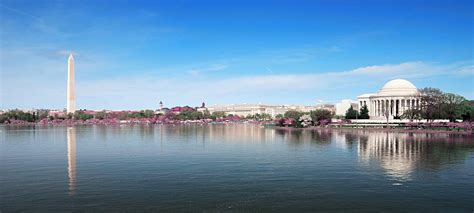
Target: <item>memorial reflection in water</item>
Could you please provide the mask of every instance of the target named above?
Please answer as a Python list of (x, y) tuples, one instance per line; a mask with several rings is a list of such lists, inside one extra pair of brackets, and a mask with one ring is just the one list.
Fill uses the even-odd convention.
[[(1, 194), (0, 205), (2, 212), (29, 211), (56, 211), (65, 212), (77, 210), (103, 211), (228, 211), (229, 205), (243, 211), (287, 211), (300, 212), (314, 210), (329, 211), (334, 210), (349, 211), (358, 205), (360, 211), (394, 210), (403, 206), (405, 211), (464, 211), (472, 211), (472, 199), (474, 192), (471, 186), (474, 175), (474, 150), (473, 135), (409, 132), (394, 132), (397, 130), (341, 129), (322, 128), (318, 129), (281, 128), (248, 124), (211, 124), (207, 125), (127, 125), (99, 126), (80, 125), (75, 127), (53, 126), (0, 126), (0, 186)], [(341, 205), (341, 199), (350, 206)]]
[(427, 148), (426, 143), (422, 143), (419, 141), (413, 140), (412, 136), (396, 134), (397, 133), (388, 133), (381, 132), (377, 133), (373, 133), (360, 137), (358, 145), (358, 155), (361, 160), (367, 162), (372, 159), (376, 159), (387, 175), (399, 181), (403, 181), (410, 180), (410, 176), (416, 165)]
[[(306, 145), (322, 146), (316, 149), (330, 149), (335, 148), (356, 154), (360, 168), (367, 171), (374, 170), (380, 170), (385, 177), (396, 184), (413, 180), (413, 174), (420, 170), (429, 169), (439, 170), (441, 166), (453, 163), (460, 163), (468, 153), (474, 151), (474, 145), (471, 141), (472, 136), (444, 134), (431, 134), (381, 131), (321, 129), (315, 130), (268, 128), (255, 125), (210, 125), (208, 126), (165, 126), (155, 127), (139, 126), (131, 128), (117, 128), (95, 127), (93, 136), (100, 140), (111, 140), (115, 138), (127, 137), (132, 131), (138, 132), (139, 138), (144, 141), (155, 141), (160, 143), (161, 148), (166, 141), (174, 141), (183, 137), (202, 144), (204, 149), (207, 143), (230, 143), (249, 144), (258, 143), (287, 145), (293, 147), (297, 147), (301, 150), (307, 149)], [(76, 127), (68, 127), (67, 132), (68, 175), (69, 195), (73, 197), (76, 193)]]
[(473, 136), (468, 136), (444, 134), (401, 133), (387, 132), (369, 132), (359, 135), (359, 141), (357, 145), (358, 155), (361, 162), (369, 162), (374, 159), (385, 170), (385, 174), (395, 180), (402, 181), (407, 181), (412, 179), (412, 175), (415, 170), (438, 169), (443, 165), (448, 165), (453, 162), (462, 162), (467, 154), (474, 149), (474, 145), (471, 141), (465, 139)]
[(379, 166), (387, 177), (400, 182), (412, 180), (412, 174), (415, 170), (432, 169), (438, 169), (444, 165), (462, 162), (465, 156), (470, 152), (474, 151), (474, 143), (472, 143), (472, 135), (456, 135), (444, 133), (434, 134), (391, 132), (387, 131), (341, 130), (276, 130), (276, 132), (291, 143), (298, 143), (307, 142), (317, 144), (329, 144), (346, 149), (355, 149), (361, 165), (370, 168), (374, 166)]

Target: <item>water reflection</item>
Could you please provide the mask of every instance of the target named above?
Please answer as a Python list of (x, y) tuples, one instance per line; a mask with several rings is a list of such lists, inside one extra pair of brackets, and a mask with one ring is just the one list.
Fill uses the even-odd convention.
[(71, 196), (75, 195), (76, 189), (76, 131), (75, 127), (68, 127), (67, 130), (67, 134), (68, 154), (68, 165), (69, 195)]
[(380, 165), (385, 171), (386, 175), (397, 181), (407, 181), (411, 180), (411, 173), (414, 171), (416, 162), (420, 160), (420, 158), (426, 151), (426, 146), (420, 142), (408, 142), (406, 136), (393, 133), (382, 132), (365, 135), (364, 140), (360, 140), (357, 146), (358, 155), (361, 160), (367, 162), (373, 159), (378, 161)]
[(279, 129), (274, 129), (275, 132), (279, 137), (285, 141), (289, 142), (290, 145), (302, 145), (308, 143), (314, 145), (329, 145), (333, 136), (332, 131), (328, 130), (308, 131), (300, 129), (293, 129), (289, 130)]
[(379, 166), (387, 177), (396, 182), (402, 182), (412, 180), (413, 173), (418, 170), (438, 169), (446, 165), (462, 162), (466, 156), (474, 150), (473, 135), (468, 135), (438, 134), (408, 133), (377, 131), (351, 130), (315, 130), (311, 131), (307, 130), (283, 130), (275, 129), (276, 133), (286, 140), (290, 144), (304, 144), (308, 142), (320, 144), (331, 144), (336, 147), (346, 149), (349, 151), (354, 150), (357, 154), (360, 164), (365, 167), (370, 169), (374, 165)]
[[(161, 125), (157, 126), (94, 127), (95, 132), (92, 136), (102, 143), (106, 141), (129, 141), (133, 143), (140, 143), (147, 142), (142, 146), (149, 146), (153, 147), (153, 143), (159, 143), (160, 152), (172, 151), (173, 147), (166, 146), (173, 143), (202, 143), (203, 148), (207, 146), (211, 148), (216, 144), (230, 144), (234, 143), (255, 144), (265, 143), (274, 144), (279, 147), (297, 147), (297, 150), (316, 149), (339, 150), (345, 150), (350, 153), (357, 155), (358, 163), (364, 171), (371, 172), (375, 169), (383, 172), (384, 177), (395, 182), (403, 182), (413, 180), (413, 176), (418, 170), (429, 169), (439, 170), (440, 167), (461, 161), (470, 153), (474, 152), (474, 143), (472, 143), (472, 135), (431, 134), (354, 130), (334, 130), (330, 129), (310, 130), (293, 129), (289, 130), (270, 128), (254, 125), (181, 125), (173, 126)], [(69, 193), (72, 197), (76, 191), (76, 131), (74, 127), (67, 128)], [(82, 130), (79, 134), (86, 134)], [(337, 151), (338, 155), (344, 154)]]

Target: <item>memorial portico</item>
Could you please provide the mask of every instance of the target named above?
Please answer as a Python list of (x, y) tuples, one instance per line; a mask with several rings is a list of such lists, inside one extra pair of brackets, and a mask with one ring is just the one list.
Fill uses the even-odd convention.
[(416, 87), (410, 82), (406, 80), (402, 79), (398, 79), (387, 82), (378, 93), (369, 94), (365, 94), (358, 97), (358, 102), (361, 107), (365, 105), (368, 107), (369, 112), (369, 116), (373, 119), (382, 119), (386, 118), (386, 114), (388, 113), (389, 118), (393, 119), (394, 118), (400, 116), (408, 109), (418, 109), (420, 106), (419, 93)]

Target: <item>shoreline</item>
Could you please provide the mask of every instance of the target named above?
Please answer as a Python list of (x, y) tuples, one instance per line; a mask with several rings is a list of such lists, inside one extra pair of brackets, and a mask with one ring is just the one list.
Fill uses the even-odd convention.
[(363, 127), (358, 128), (336, 127), (313, 127), (305, 128), (283, 127), (276, 127), (274, 128), (278, 130), (293, 131), (304, 131), (327, 130), (333, 130), (347, 132), (363, 131), (372, 132), (379, 132), (402, 133), (416, 133), (421, 134), (419, 133), (434, 134), (451, 134), (470, 135), (474, 135), (474, 132), (470, 132), (463, 130), (445, 130), (423, 129), (408, 129), (386, 128)]
[(324, 127), (314, 126), (306, 128), (290, 127), (284, 127), (273, 125), (267, 122), (249, 121), (224, 121), (212, 122), (180, 121), (178, 122), (164, 122), (160, 123), (140, 122), (127, 122), (105, 123), (70, 122), (52, 123), (44, 123), (38, 122), (34, 123), (30, 122), (26, 123), (4, 124), (0, 124), (0, 126), (12, 127), (35, 126), (64, 126), (68, 127), (77, 126), (120, 126), (124, 125), (131, 126), (138, 125), (142, 126), (145, 125), (149, 126), (162, 125), (172, 126), (179, 125), (223, 125), (234, 124), (253, 125), (265, 127), (270, 127), (276, 130), (293, 131), (313, 131), (322, 130), (329, 131), (358, 132), (362, 131), (375, 132), (408, 133), (442, 134), (474, 135), (474, 132), (466, 131), (462, 129), (458, 130), (447, 130), (425, 129), (409, 129), (395, 128), (373, 127), (336, 127), (338, 126)]

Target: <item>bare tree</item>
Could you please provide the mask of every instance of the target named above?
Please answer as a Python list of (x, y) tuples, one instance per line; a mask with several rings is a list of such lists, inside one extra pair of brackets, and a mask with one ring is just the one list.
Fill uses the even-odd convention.
[(410, 121), (410, 122), (416, 119), (417, 120), (421, 119), (421, 110), (413, 108), (412, 109), (408, 109), (404, 111), (404, 112), (401, 116), (402, 119), (409, 119)]
[(385, 110), (384, 115), (386, 119), (386, 127), (389, 128), (389, 121), (390, 115), (390, 111), (389, 107), (385, 107)]

